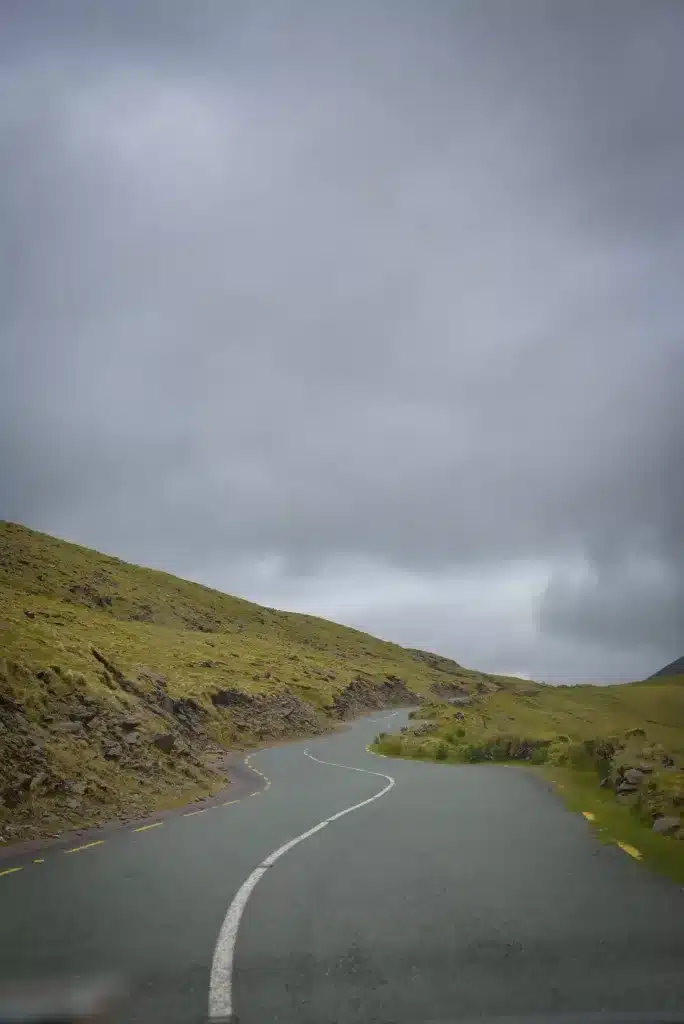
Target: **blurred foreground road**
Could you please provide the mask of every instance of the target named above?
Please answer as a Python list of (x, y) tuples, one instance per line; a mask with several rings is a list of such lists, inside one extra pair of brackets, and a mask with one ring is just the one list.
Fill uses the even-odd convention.
[[(377, 758), (364, 749), (380, 728), (387, 728), (387, 712), (357, 721), (346, 732), (260, 751), (250, 760), (270, 781), (270, 786), (254, 796), (193, 815), (168, 818), (157, 828), (113, 833), (104, 843), (70, 854), (46, 852), (43, 864), (27, 863), (23, 871), (0, 877), (0, 979), (119, 971), (132, 985), (132, 996), (121, 1009), (120, 1021), (184, 1024), (206, 1020), (212, 959), (226, 913), (242, 882), (278, 847), (389, 784), (377, 775), (321, 763), (329, 761), (391, 776), (396, 783), (383, 796), (336, 820), (299, 843), (266, 869), (248, 900), (238, 931), (232, 977), (233, 1010), (242, 1024), (452, 1021), (482, 1015), (624, 1011), (684, 1011), (684, 890), (653, 875), (616, 848), (599, 845), (582, 816), (569, 814), (537, 778), (517, 769), (492, 766), (450, 766)], [(405, 711), (391, 719), (392, 729), (404, 723)]]

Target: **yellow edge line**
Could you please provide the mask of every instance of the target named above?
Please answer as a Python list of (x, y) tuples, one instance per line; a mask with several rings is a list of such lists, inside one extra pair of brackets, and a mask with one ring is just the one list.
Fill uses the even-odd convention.
[(7, 869), (0, 871), (0, 877), (14, 873), (22, 871), (24, 867), (15, 867)]
[(618, 841), (617, 844), (622, 850), (635, 859), (639, 860), (642, 859), (642, 854), (639, 850), (632, 846), (628, 844)]
[(63, 851), (66, 854), (70, 854), (78, 852), (100, 845), (104, 843), (104, 840), (100, 840), (98, 841), (94, 841), (90, 843)]
[(44, 858), (37, 858), (39, 859), (34, 859), (33, 862), (35, 864), (39, 864), (44, 863)]
[(224, 807), (233, 805), (240, 802), (239, 800), (234, 800), (232, 801), (228, 801), (221, 804)]
[(143, 832), (160, 826), (164, 823), (160, 821), (140, 827), (133, 830), (135, 832)]
[(203, 813), (204, 813), (210, 808), (203, 808), (191, 812), (187, 812), (182, 816), (192, 816), (197, 815)]

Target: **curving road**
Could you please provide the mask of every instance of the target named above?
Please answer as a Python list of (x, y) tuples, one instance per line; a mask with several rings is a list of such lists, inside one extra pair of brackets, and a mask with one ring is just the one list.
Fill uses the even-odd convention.
[[(209, 1002), (215, 1014), (235, 1013), (241, 1024), (345, 1024), (353, 1022), (434, 1022), (503, 1014), (684, 1011), (684, 890), (653, 875), (618, 850), (599, 845), (582, 817), (569, 814), (535, 777), (506, 767), (448, 766), (376, 758), (364, 749), (388, 718), (386, 713), (328, 737), (266, 749), (252, 755), (261, 792), (203, 813), (166, 818), (158, 828), (112, 833), (104, 843), (69, 854), (59, 852), (0, 879), (0, 978), (119, 971), (130, 980), (133, 995), (121, 1009), (120, 1020), (164, 1024), (205, 1021)], [(283, 844), (311, 832), (276, 859), (271, 857)], [(246, 902), (241, 886), (249, 878), (256, 883)], [(391, 720), (396, 728), (406, 717), (403, 711)]]

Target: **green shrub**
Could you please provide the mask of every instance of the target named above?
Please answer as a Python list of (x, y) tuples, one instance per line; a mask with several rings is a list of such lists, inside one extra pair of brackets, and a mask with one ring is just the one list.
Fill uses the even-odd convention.
[(449, 754), (449, 748), (447, 742), (440, 742), (437, 747), (435, 751), (435, 756), (436, 760), (446, 760)]

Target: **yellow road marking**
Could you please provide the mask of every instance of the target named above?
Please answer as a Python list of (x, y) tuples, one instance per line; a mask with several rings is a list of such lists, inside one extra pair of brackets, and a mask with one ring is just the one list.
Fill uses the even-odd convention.
[(587, 811), (582, 811), (583, 816), (589, 821), (595, 821), (595, 815), (593, 812)]
[(260, 794), (263, 791), (257, 791), (250, 793), (249, 796), (252, 797)]
[(34, 859), (33, 863), (35, 864), (39, 864), (44, 863), (44, 859), (42, 858), (37, 858), (39, 859)]
[(7, 869), (0, 871), (0, 877), (14, 873), (22, 871), (24, 869), (21, 867), (15, 867)]
[(182, 816), (191, 816), (200, 814), (205, 812), (208, 808), (203, 808), (191, 812), (187, 812)]
[(140, 827), (133, 830), (135, 832), (141, 832), (161, 826), (164, 823), (160, 821)]
[(228, 801), (221, 804), (222, 807), (230, 806), (239, 802), (241, 802), (238, 800), (231, 800), (233, 801)]
[(639, 860), (643, 857), (640, 851), (634, 847), (628, 844), (618, 841), (617, 844), (622, 850), (635, 859)]
[(105, 840), (100, 840), (98, 841), (93, 841), (93, 842), (64, 851), (65, 854), (70, 854), (78, 852), (103, 844)]

